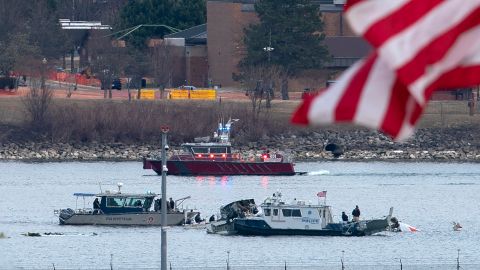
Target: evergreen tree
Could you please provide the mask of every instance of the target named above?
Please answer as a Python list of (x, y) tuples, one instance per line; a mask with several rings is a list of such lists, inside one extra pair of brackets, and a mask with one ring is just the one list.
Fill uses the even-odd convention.
[(171, 27), (179, 29), (184, 29), (205, 23), (206, 19), (206, 0), (129, 0), (121, 13), (120, 21), (117, 26), (118, 30), (128, 29), (142, 24), (157, 25), (166, 25), (166, 27), (141, 27), (124, 38), (138, 48), (144, 48), (146, 40), (153, 37), (163, 38), (163, 36), (172, 33), (168, 27)]
[[(294, 77), (304, 70), (321, 68), (323, 64), (328, 58), (328, 52), (324, 44), (323, 24), (319, 10), (318, 4), (314, 4), (312, 0), (259, 0), (255, 5), (255, 10), (260, 20), (259, 24), (252, 25), (245, 30), (245, 36), (244, 40), (247, 50), (247, 55), (240, 65), (252, 65), (254, 66), (262, 64), (279, 66), (282, 70), (282, 88), (281, 86), (282, 99), (288, 99), (288, 78)], [(274, 48), (269, 50), (267, 47)]]

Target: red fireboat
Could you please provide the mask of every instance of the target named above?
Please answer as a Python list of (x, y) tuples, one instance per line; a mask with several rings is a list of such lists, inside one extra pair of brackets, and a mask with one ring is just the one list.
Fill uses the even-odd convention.
[[(283, 155), (279, 153), (271, 153), (267, 150), (260, 156), (252, 158), (244, 159), (240, 153), (235, 153), (232, 149), (230, 141), (230, 132), (232, 123), (239, 119), (231, 119), (225, 124), (219, 122), (218, 132), (214, 132), (213, 141), (210, 143), (210, 137), (200, 138), (199, 142), (182, 144), (183, 153), (174, 155), (168, 159), (167, 163), (168, 175), (195, 176), (200, 175), (209, 176), (238, 175), (295, 175), (294, 164)], [(149, 159), (143, 158), (143, 169), (153, 169), (159, 176), (162, 172), (162, 163), (160, 159)]]

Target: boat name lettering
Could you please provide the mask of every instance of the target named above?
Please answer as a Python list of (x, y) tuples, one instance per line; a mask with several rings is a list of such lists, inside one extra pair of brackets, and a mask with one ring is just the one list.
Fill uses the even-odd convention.
[(106, 220), (109, 221), (131, 221), (132, 219), (133, 218), (123, 217), (106, 217)]
[(302, 220), (303, 223), (316, 224), (318, 224), (320, 220), (318, 219), (306, 217), (303, 217)]

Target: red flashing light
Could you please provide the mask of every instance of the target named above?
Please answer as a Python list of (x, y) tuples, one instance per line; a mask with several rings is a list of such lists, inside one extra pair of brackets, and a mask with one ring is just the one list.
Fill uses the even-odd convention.
[(200, 158), (203, 156), (200, 154), (196, 155)]
[(263, 158), (266, 159), (269, 157), (267, 155), (263, 155)]
[(226, 156), (226, 154), (222, 154), (222, 157), (225, 158)]
[(214, 155), (212, 154), (210, 154), (210, 158), (214, 158)]

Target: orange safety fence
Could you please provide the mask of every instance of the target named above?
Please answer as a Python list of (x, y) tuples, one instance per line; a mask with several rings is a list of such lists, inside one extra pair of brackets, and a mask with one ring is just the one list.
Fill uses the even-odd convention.
[(84, 75), (80, 74), (73, 74), (65, 72), (53, 72), (48, 75), (50, 80), (53, 80), (61, 82), (75, 83), (81, 85), (91, 86), (95, 86), (99, 87), (101, 84), (100, 80), (99, 80), (95, 78), (88, 78)]

